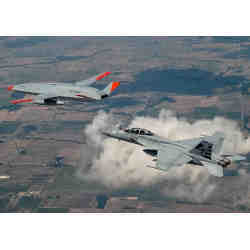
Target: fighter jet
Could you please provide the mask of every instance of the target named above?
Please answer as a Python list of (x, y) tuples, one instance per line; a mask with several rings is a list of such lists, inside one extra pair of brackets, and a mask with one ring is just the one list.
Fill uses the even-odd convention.
[(28, 83), (16, 85), (12, 85), (8, 87), (8, 91), (13, 91), (20, 92), (26, 94), (30, 94), (34, 95), (34, 98), (27, 98), (16, 100), (11, 101), (12, 104), (27, 103), (31, 103), (43, 105), (63, 105), (65, 100), (89, 101), (92, 100), (100, 100), (105, 98), (109, 96), (120, 84), (120, 82), (111, 82), (107, 87), (102, 90), (99, 90), (89, 86), (99, 80), (105, 77), (111, 73), (106, 71), (105, 73), (95, 76), (83, 81), (79, 81), (73, 84), (67, 83), (54, 82), (36, 83)]
[(139, 145), (144, 147), (143, 152), (155, 158), (152, 160), (156, 162), (155, 166), (146, 166), (164, 171), (168, 171), (172, 168), (181, 166), (187, 163), (206, 168), (208, 172), (212, 175), (219, 177), (223, 177), (223, 169), (228, 167), (233, 162), (245, 160), (246, 158), (240, 155), (220, 155), (225, 136), (222, 132), (217, 132), (210, 136), (203, 136), (196, 138), (186, 140), (172, 141), (156, 135), (147, 129), (135, 128), (124, 130), (120, 129), (116, 132), (102, 132), (103, 135), (116, 139)]

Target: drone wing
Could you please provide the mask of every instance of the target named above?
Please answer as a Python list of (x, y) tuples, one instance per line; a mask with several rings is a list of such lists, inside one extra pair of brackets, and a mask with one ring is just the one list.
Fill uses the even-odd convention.
[(97, 81), (102, 79), (112, 73), (110, 72), (105, 72), (101, 74), (99, 74), (88, 79), (76, 82), (75, 85), (81, 87), (85, 87), (90, 85), (96, 82)]

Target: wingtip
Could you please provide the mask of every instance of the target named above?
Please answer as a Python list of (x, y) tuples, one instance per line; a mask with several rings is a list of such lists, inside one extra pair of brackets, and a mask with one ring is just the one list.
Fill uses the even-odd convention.
[(13, 105), (14, 104), (24, 103), (31, 102), (34, 100), (32, 99), (20, 99), (16, 100), (10, 101)]
[(104, 73), (96, 77), (96, 80), (100, 80), (105, 77), (111, 74), (111, 72), (104, 72)]

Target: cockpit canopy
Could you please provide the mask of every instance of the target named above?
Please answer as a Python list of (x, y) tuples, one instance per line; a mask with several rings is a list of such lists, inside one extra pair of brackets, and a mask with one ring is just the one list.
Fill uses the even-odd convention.
[(134, 128), (130, 129), (125, 129), (124, 131), (127, 133), (141, 135), (153, 136), (154, 134), (150, 131), (146, 129), (138, 128)]

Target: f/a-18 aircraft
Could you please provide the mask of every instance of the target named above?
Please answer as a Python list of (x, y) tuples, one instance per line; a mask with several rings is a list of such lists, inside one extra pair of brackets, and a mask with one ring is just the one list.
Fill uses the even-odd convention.
[(73, 84), (67, 83), (54, 82), (36, 83), (27, 83), (16, 85), (12, 85), (8, 87), (8, 91), (13, 91), (20, 92), (26, 94), (30, 94), (34, 95), (34, 98), (27, 98), (16, 100), (11, 101), (12, 104), (27, 103), (31, 103), (49, 105), (63, 105), (65, 100), (89, 101), (92, 100), (100, 100), (109, 96), (120, 84), (120, 82), (111, 82), (107, 87), (102, 90), (97, 89), (93, 87), (90, 87), (90, 85), (99, 80), (100, 80), (110, 74), (110, 72), (105, 72), (105, 73), (95, 76), (83, 81), (79, 81)]
[(164, 171), (167, 171), (172, 168), (181, 166), (188, 163), (206, 168), (210, 174), (219, 177), (223, 177), (223, 168), (226, 168), (233, 162), (245, 160), (246, 158), (240, 155), (220, 155), (224, 140), (224, 134), (221, 132), (217, 132), (210, 136), (202, 136), (198, 138), (189, 139), (185, 140), (173, 141), (167, 139), (156, 135), (149, 130), (138, 128), (134, 128), (130, 129), (120, 130), (116, 132), (101, 132), (106, 136), (136, 144), (144, 147), (143, 152), (155, 158), (152, 160), (156, 162), (155, 166), (146, 166)]

